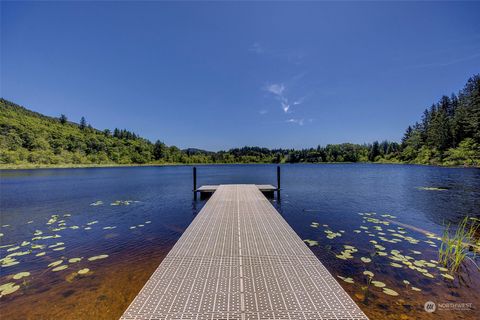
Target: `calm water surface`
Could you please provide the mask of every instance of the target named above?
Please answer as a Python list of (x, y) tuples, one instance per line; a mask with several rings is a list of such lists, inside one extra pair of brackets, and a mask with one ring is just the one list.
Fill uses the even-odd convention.
[[(119, 317), (201, 208), (205, 202), (192, 200), (192, 168), (187, 166), (172, 167), (145, 167), (1, 171), (0, 196), (1, 219), (0, 258), (10, 257), (0, 269), (0, 285), (8, 283), (19, 287), (16, 291), (0, 298), (1, 313), (8, 319), (115, 319)], [(271, 201), (302, 239), (316, 240), (320, 244), (311, 248), (334, 276), (351, 277), (354, 283), (338, 280), (371, 319), (421, 319), (478, 319), (480, 315), (480, 273), (472, 261), (480, 265), (479, 259), (472, 254), (453, 280), (445, 278), (438, 266), (427, 267), (420, 261), (436, 260), (439, 241), (427, 233), (441, 235), (446, 224), (456, 225), (466, 216), (480, 218), (480, 169), (445, 168), (399, 165), (330, 164), (326, 165), (282, 165), (282, 199)], [(243, 183), (276, 184), (275, 165), (221, 165), (198, 167), (198, 184)], [(397, 250), (428, 271), (432, 278), (391, 258), (391, 250)], [(466, 310), (457, 310), (459, 305), (443, 305), (444, 309), (431, 314), (424, 311), (424, 303), (430, 300), (438, 303), (471, 303)], [(374, 274), (373, 280), (380, 281), (399, 295), (391, 296), (371, 284), (363, 273), (368, 270)], [(353, 258), (344, 260), (338, 258), (345, 245), (355, 246)], [(444, 191), (424, 190), (420, 187), (443, 187)], [(28, 276), (19, 279), (20, 272), (30, 272)], [(370, 262), (361, 261), (360, 257), (369, 258)], [(391, 266), (397, 261), (401, 267)], [(330, 239), (328, 234), (337, 234)]]

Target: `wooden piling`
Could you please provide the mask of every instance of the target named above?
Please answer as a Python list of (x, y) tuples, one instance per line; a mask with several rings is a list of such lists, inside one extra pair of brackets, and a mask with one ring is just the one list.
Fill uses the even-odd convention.
[(280, 200), (280, 196), (281, 182), (281, 171), (280, 166), (277, 166), (277, 196), (278, 200)]
[(193, 167), (193, 190), (194, 200), (197, 200), (197, 171), (196, 167)]

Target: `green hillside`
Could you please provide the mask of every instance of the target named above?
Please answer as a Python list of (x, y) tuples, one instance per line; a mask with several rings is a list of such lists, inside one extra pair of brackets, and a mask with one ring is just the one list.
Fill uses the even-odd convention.
[(183, 161), (180, 150), (174, 147), (168, 148), (162, 143), (153, 144), (149, 141), (141, 138), (129, 131), (116, 129), (113, 133), (108, 130), (101, 131), (93, 128), (85, 123), (79, 124), (68, 122), (65, 117), (53, 118), (36, 113), (0, 98), (0, 130), (1, 134), (0, 147), (0, 163), (5, 164), (136, 164), (148, 163), (162, 158), (166, 161), (174, 162)]

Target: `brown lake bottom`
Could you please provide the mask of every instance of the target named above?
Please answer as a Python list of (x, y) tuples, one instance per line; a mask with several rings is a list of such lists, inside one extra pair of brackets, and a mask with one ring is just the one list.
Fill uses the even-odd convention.
[[(111, 256), (107, 259), (90, 264), (92, 271), (83, 276), (68, 277), (72, 272), (67, 269), (53, 275), (49, 272), (34, 274), (16, 293), (0, 298), (0, 308), (3, 319), (118, 319), (122, 314), (164, 258), (170, 248), (162, 248), (154, 250), (145, 250), (135, 253), (135, 258), (127, 254)], [(478, 303), (480, 299), (477, 290), (434, 285), (429, 289), (418, 292), (393, 288), (401, 293), (401, 296), (393, 297), (383, 294), (381, 290), (372, 286), (367, 290), (362, 289), (367, 282), (359, 267), (353, 277), (360, 280), (354, 284), (345, 283), (339, 279), (340, 283), (370, 319), (479, 319)], [(426, 312), (423, 305), (427, 301), (433, 301), (437, 303), (473, 303), (473, 310), (452, 310), (452, 306), (445, 310), (437, 310), (433, 313)], [(324, 253), (325, 257), (324, 263), (334, 276), (338, 273), (338, 264)], [(474, 288), (479, 288), (480, 284), (477, 278), (474, 283), (469, 284)], [(395, 276), (391, 275), (387, 280), (395, 281)]]

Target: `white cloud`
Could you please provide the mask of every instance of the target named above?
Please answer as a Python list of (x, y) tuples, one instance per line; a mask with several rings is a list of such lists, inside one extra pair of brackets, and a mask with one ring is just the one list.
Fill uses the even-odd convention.
[(285, 89), (285, 86), (282, 84), (269, 84), (271, 85), (267, 85), (266, 90), (271, 93), (278, 96), (282, 97), (283, 93)]
[(300, 98), (302, 99), (299, 99), (293, 102), (293, 105), (299, 105), (303, 103), (304, 98)]
[(266, 86), (265, 89), (268, 92), (274, 95), (280, 101), (282, 109), (285, 113), (287, 113), (291, 112), (290, 109), (291, 105), (288, 100), (288, 99), (284, 94), (284, 93), (286, 89), (285, 85), (281, 83), (274, 83)]
[(250, 48), (249, 47), (249, 51), (259, 54), (263, 54), (265, 51), (265, 50), (262, 45), (258, 42), (254, 42)]
[(259, 114), (263, 115), (268, 113), (268, 110), (264, 109), (260, 109), (262, 110), (259, 110)]
[(286, 122), (291, 123), (297, 124), (301, 126), (305, 125), (304, 124), (304, 119), (296, 119), (293, 118), (286, 120)]

